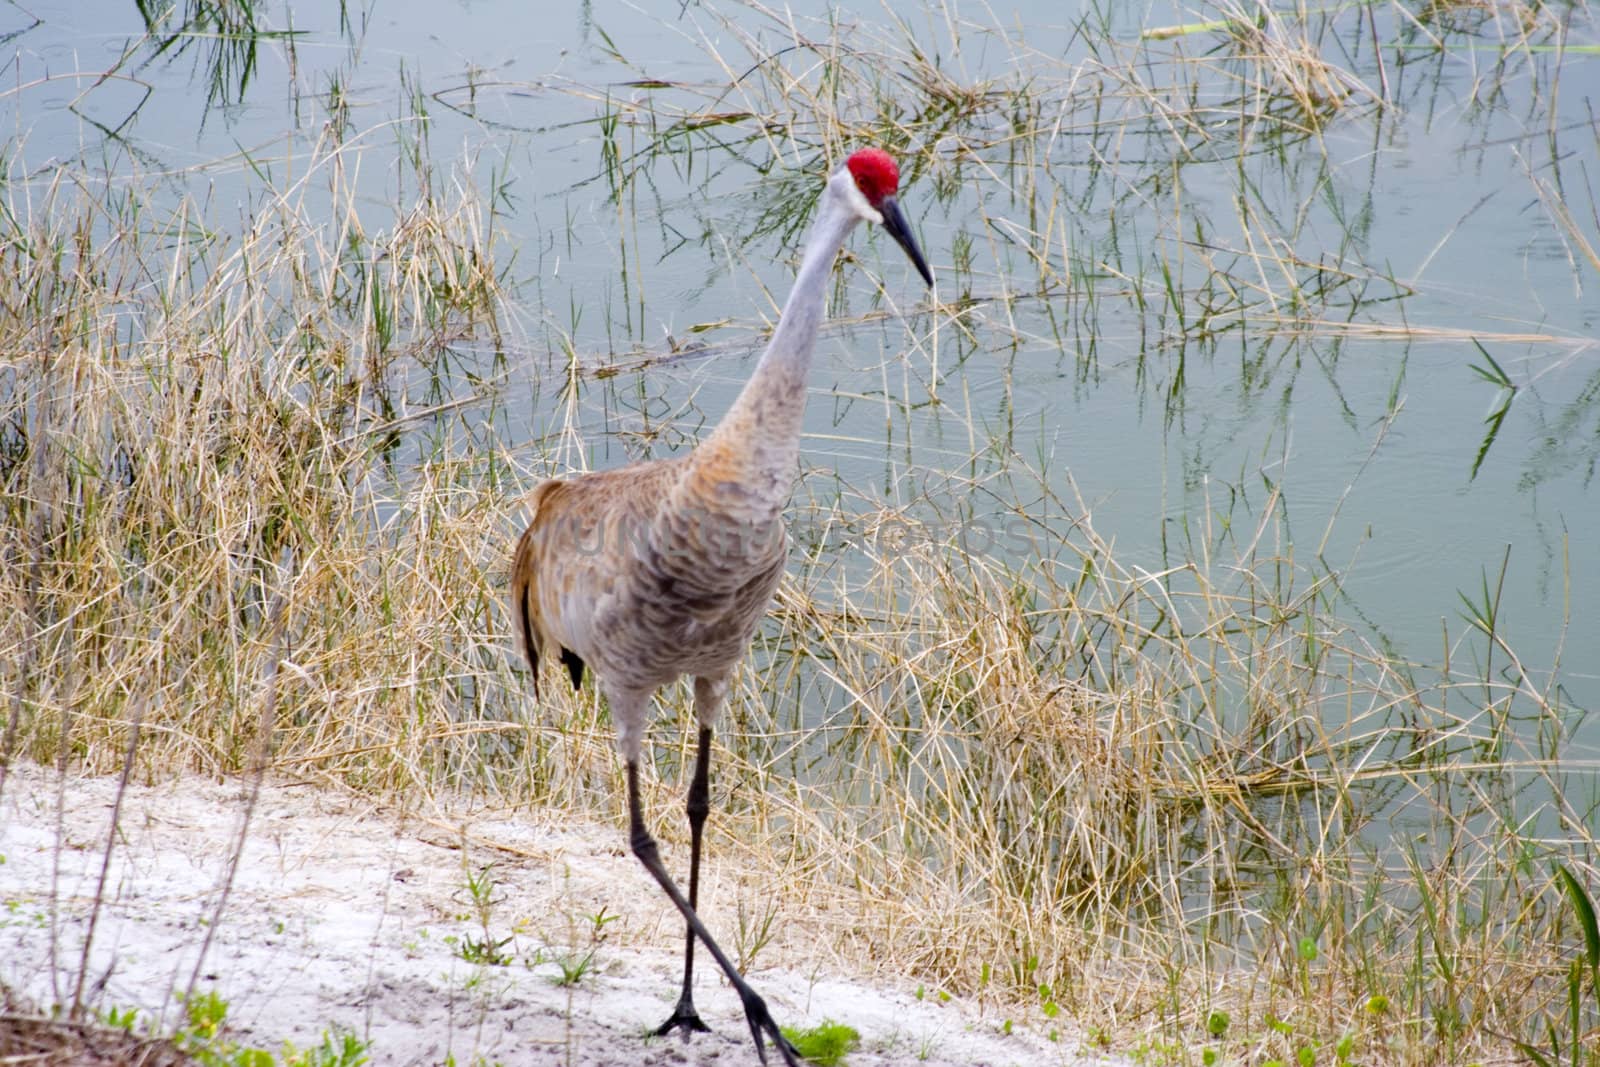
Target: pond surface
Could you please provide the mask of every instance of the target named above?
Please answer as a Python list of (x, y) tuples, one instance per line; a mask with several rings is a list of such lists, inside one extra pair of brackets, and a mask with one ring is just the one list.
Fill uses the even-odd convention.
[[(902, 199), (939, 278), (940, 316), (891, 243), (857, 233), (813, 380), (802, 499), (999, 516), (1047, 491), (1073, 504), (1128, 567), (1158, 572), (1208, 550), (1231, 562), (1265, 516), (1275, 520), (1262, 547), (1339, 581), (1338, 615), (1359, 619), (1400, 654), (1436, 664), (1467, 630), (1463, 601), (1500, 586), (1499, 626), (1531, 672), (1559, 666), (1571, 702), (1600, 705), (1600, 492), (1593, 483), (1600, 446), (1600, 210), (1600, 34), (1579, 5), (1530, 35), (1475, 8), (1419, 18), (1396, 7), (1348, 7), (1261, 29), (1294, 34), (1340, 74), (1311, 73), (1303, 122), (1267, 124), (1261, 115), (1294, 104), (1293, 77), (1265, 86), (1228, 32), (1194, 27), (1227, 11), (1121, 6), (1114, 15), (1052, 3), (968, 5), (907, 0), (831, 16), (823, 5), (588, 4), (472, 3), (272, 4), (247, 43), (197, 27), (160, 49), (134, 4), (39, 3), (2, 9), (10, 201), (24, 203), (62, 175), (111, 187), (141, 181), (206, 206), (213, 225), (231, 225), (326, 161), (316, 151), (335, 127), (375, 227), (416, 189), (408, 152), (429, 157), (440, 179), (486, 191), (496, 204), (520, 334), (502, 371), (446, 383), (499, 440), (554, 463), (609, 464), (686, 447), (719, 416), (748, 372), (795, 265), (825, 126), (802, 107), (771, 104), (779, 72), (820, 85), (827, 55), (862, 80), (873, 56), (919, 52), (955, 86), (982, 87), (935, 139), (932, 173), (910, 174)], [(923, 91), (885, 74), (879, 100), (838, 105), (862, 129), (876, 106)], [(565, 404), (568, 344), (583, 372), (575, 408)], [(1091, 51), (1084, 25), (1108, 28), (1121, 52)], [(460, 359), (482, 373), (491, 356), (467, 343)], [(1187, 32), (1141, 41), (1141, 30), (1182, 25)], [(783, 122), (763, 128), (748, 113), (773, 109)]]

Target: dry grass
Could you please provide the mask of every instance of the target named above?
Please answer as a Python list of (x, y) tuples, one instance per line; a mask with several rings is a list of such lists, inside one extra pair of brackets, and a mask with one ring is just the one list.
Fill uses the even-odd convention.
[[(782, 873), (792, 939), (822, 930), (843, 957), (1017, 1013), (1063, 1009), (1115, 1045), (1169, 1062), (1199, 1062), (1211, 1011), (1229, 1012), (1228, 1055), (1254, 1062), (1353, 1034), (1363, 1062), (1505, 1059), (1510, 1037), (1539, 1039), (1575, 942), (1549, 863), (1595, 869), (1594, 801), (1568, 792), (1575, 723), (1558, 678), (1525, 671), (1495, 628), (1492, 597), (1464, 632), (1443, 635), (1437, 666), (1403, 663), (1339, 615), (1339, 572), (1294, 550), (1272, 499), (1236, 526), (1192, 530), (1169, 569), (1148, 574), (1120, 557), (1051, 478), (967, 415), (973, 453), (952, 464), (956, 520), (847, 494), (801, 501), (796, 519), (847, 551), (803, 546), (736, 692), (719, 762), (714, 848)], [(617, 817), (615, 757), (592, 688), (532, 711), (504, 634), (502, 586), (519, 493), (556, 465), (552, 455), (507, 454), (456, 412), (494, 400), (450, 375), (458, 339), (498, 341), (515, 301), (505, 290), (493, 203), (466, 169), (444, 191), (425, 160), (385, 226), (363, 225), (347, 170), (356, 149), (330, 140), (234, 234), (187, 201), (156, 217), (74, 173), (41, 190), (11, 186), (0, 268), (0, 666), (7, 703), (3, 756), (118, 770), (138, 708), (137, 773), (235, 773), (251, 765), (266, 681), (276, 674), (272, 765), (399, 798), (414, 790), (491, 789), (512, 800)], [(636, 182), (660, 161), (710, 151), (766, 177), (754, 237), (799, 230), (794, 190), (846, 146), (870, 138), (907, 157), (910, 181), (973, 210), (951, 235), (950, 302), (910, 322), (923, 351), (1039, 342), (1012, 312), (1022, 301), (1057, 302), (1055, 344), (1083, 349), (1111, 316), (1134, 314), (1156, 349), (1216, 338), (1386, 328), (1366, 316), (1406, 289), (1348, 248), (1333, 258), (1251, 191), (1201, 239), (1192, 210), (1163, 183), (1197, 161), (1318, 153), (1321, 129), (1385, 98), (1324, 57), (1302, 20), (1228, 8), (1221, 54), (1151, 63), (1142, 43), (1096, 38), (1096, 58), (1049, 81), (976, 83), (930, 58), (905, 26), (772, 46), (770, 34), (729, 33), (749, 55), (719, 55), (726, 85), (655, 88), (602, 119), (604, 176), (624, 217)], [(654, 735), (659, 811), (673, 805), (690, 731), (684, 694), (672, 693)], [(1156, 219), (1136, 254), (1094, 235), (1075, 205), (1106, 185), (1114, 219)], [(975, 519), (987, 513), (1011, 551), (974, 550)]]
[(285, 728), (281, 750), (327, 762), (340, 753), (381, 746), (401, 765), (374, 770), (373, 784), (407, 785), (429, 775), (419, 749), (372, 717), (374, 732), (346, 728), (365, 719), (373, 701), (426, 690), (416, 711), (448, 698), (427, 684), (459, 674), (461, 650), (439, 642), (434, 621), (489, 608), (457, 601), (454, 571), (484, 557), (485, 499), (464, 515), (443, 485), (410, 508), (392, 477), (400, 430), (428, 419), (407, 379), (430, 373), (448, 339), (492, 326), (496, 291), (489, 215), (470, 199), (450, 208), (425, 196), (397, 212), (392, 228), (364, 233), (340, 180), (339, 148), (319, 161), (334, 211), (299, 187), (269, 200), (250, 228), (235, 237), (208, 229), (187, 203), (165, 219), (119, 217), (91, 189), (58, 183), (36, 203), (11, 204), (18, 231), (6, 242), (4, 444), (7, 690), (28, 715), (23, 748), (39, 757), (75, 751), (101, 767), (133, 697), (149, 702), (149, 727), (180, 763), (214, 773), (237, 767), (252, 743), (251, 696), (267, 647), (262, 606), (281, 589), (288, 598), (295, 652), (290, 667), (307, 700)]
[[(965, 553), (957, 539), (871, 552), (868, 575), (844, 588), (805, 574), (781, 606), (776, 644), (817, 662), (815, 689), (797, 702), (814, 708), (834, 686), (848, 697), (825, 721), (762, 737), (748, 775), (790, 802), (778, 814), (754, 812), (790, 869), (864, 899), (829, 936), (855, 942), (866, 959), (893, 945), (892, 963), (958, 994), (1010, 1000), (1043, 983), (1080, 1018), (1104, 1027), (1123, 1048), (1157, 1018), (1193, 1036), (1216, 1009), (1260, 1027), (1252, 1058), (1356, 1033), (1366, 1058), (1427, 1062), (1443, 1039), (1456, 1060), (1494, 1054), (1497, 1031), (1520, 1033), (1530, 966), (1554, 981), (1559, 958), (1524, 951), (1531, 923), (1558, 922), (1547, 873), (1528, 859), (1553, 839), (1592, 849), (1592, 813), (1566, 806), (1560, 764), (1531, 740), (1563, 733), (1563, 709), (1519, 669), (1513, 683), (1449, 676), (1425, 684), (1326, 612), (1333, 575), (1315, 581), (1276, 544), (1268, 521), (1228, 564), (1200, 560), (1162, 575), (1125, 572), (1089, 528), (1040, 524), (1034, 563), (1016, 572)], [(768, 776), (766, 753), (793, 745), (805, 774)], [(782, 690), (769, 670), (745, 699)], [(781, 657), (772, 668), (785, 683), (804, 669)], [(1393, 1013), (1378, 1019), (1365, 1005), (1381, 995)], [(1510, 731), (1507, 720), (1526, 716), (1543, 725)], [(1293, 1025), (1292, 1038), (1264, 1026), (1269, 1018)], [(1428, 928), (1423, 913), (1453, 917)]]

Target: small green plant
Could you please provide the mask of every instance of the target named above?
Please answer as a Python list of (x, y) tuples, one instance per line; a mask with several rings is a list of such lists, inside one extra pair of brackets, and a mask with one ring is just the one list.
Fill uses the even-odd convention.
[(1024, 960), (1014, 960), (1011, 965), (1013, 980), (1019, 984), (1029, 983), (1038, 968), (1039, 960), (1036, 955), (1030, 955)]
[(4, 902), (4, 912), (7, 917), (4, 921), (0, 921), (0, 926), (25, 924), (42, 929), (48, 924), (48, 915), (41, 909), (28, 910), (23, 901), (16, 899), (9, 899)]
[(1047, 1019), (1055, 1019), (1059, 1013), (1059, 1007), (1053, 998), (1051, 987), (1042, 983), (1038, 988), (1041, 1004), (1041, 1010)]
[(183, 1001), (185, 1024), (174, 1036), (174, 1041), (204, 1067), (273, 1067), (274, 1059), (271, 1053), (264, 1050), (238, 1044), (225, 1035), (225, 1025), (229, 1004), (214, 990), (191, 995)]
[(218, 1037), (225, 1021), (228, 1008), (227, 1002), (214, 991), (190, 995), (184, 1002), (186, 1025), (185, 1032), (204, 1041), (210, 1041)]
[[(368, 1044), (352, 1033), (336, 1028), (323, 1032), (319, 1043), (303, 1049), (285, 1041), (279, 1057), (266, 1050), (243, 1045), (231, 1039), (227, 1033), (228, 1002), (213, 990), (188, 996), (183, 1002), (184, 1022), (171, 1039), (194, 1061), (204, 1067), (306, 1067), (363, 1067), (370, 1062)], [(139, 1012), (135, 1009), (111, 1009), (104, 1017), (108, 1025), (131, 1032), (139, 1028)]]
[(763, 908), (757, 914), (748, 910), (742, 898), (737, 905), (737, 923), (734, 940), (737, 967), (741, 974), (747, 973), (754, 965), (757, 955), (771, 942), (773, 924), (778, 912), (778, 905), (775, 898), (767, 897)]
[(614, 914), (608, 914), (608, 907), (603, 904), (598, 912), (588, 917), (591, 927), (591, 939), (594, 944), (599, 945), (605, 941), (607, 934), (606, 927), (612, 923), (618, 921), (621, 916)]
[[(544, 943), (525, 959), (526, 966), (535, 967), (547, 962), (554, 964), (558, 972), (552, 979), (556, 986), (570, 989), (578, 985), (593, 970), (598, 952), (608, 939), (612, 925), (622, 917), (609, 911), (609, 906), (603, 903), (597, 911), (586, 915), (563, 910), (565, 931), (561, 938), (553, 938), (547, 933), (541, 935)], [(570, 878), (570, 870), (564, 876)]]
[(466, 888), (476, 914), (480, 921), (486, 925), (493, 908), (499, 901), (494, 894), (496, 883), (492, 875), (492, 865), (485, 865), (475, 873), (468, 872)]
[(283, 1061), (285, 1067), (362, 1067), (370, 1062), (367, 1043), (360, 1040), (355, 1034), (339, 1029), (323, 1032), (321, 1043), (304, 1050), (295, 1050), (287, 1046)]
[(822, 1067), (834, 1067), (842, 1063), (845, 1055), (859, 1046), (860, 1033), (850, 1026), (825, 1018), (819, 1025), (806, 1029), (783, 1027), (782, 1032), (801, 1057)]
[(472, 912), (480, 927), (481, 935), (467, 935), (457, 938), (446, 938), (454, 947), (458, 956), (468, 963), (492, 966), (507, 966), (514, 960), (514, 952), (505, 951), (506, 946), (512, 943), (514, 937), (495, 938), (490, 931), (493, 908), (502, 899), (495, 894), (496, 882), (492, 875), (492, 865), (486, 865), (475, 872), (468, 872), (466, 876), (466, 890), (472, 906)]
[[(1229, 1015), (1226, 1011), (1214, 1010), (1208, 1014), (1206, 1022), (1206, 1031), (1209, 1036), (1220, 1041), (1225, 1037), (1231, 1020)], [(1201, 1056), (1203, 1067), (1211, 1067), (1218, 1062), (1220, 1055), (1219, 1048), (1208, 1047), (1202, 1050)]]
[(514, 940), (510, 937), (495, 940), (487, 937), (480, 938), (469, 935), (454, 940), (457, 954), (465, 962), (490, 966), (507, 966), (514, 958), (514, 954), (505, 951), (505, 947)]
[(585, 952), (573, 952), (557, 955), (554, 960), (560, 972), (554, 983), (559, 987), (570, 987), (578, 985), (591, 969), (597, 949), (592, 948)]
[(137, 1029), (139, 1013), (137, 1009), (131, 1009), (123, 1010), (113, 1007), (106, 1011), (104, 1018), (105, 1023), (110, 1027), (132, 1033)]
[[(1264, 1065), (1275, 1064), (1279, 1067), (1310, 1067), (1329, 1062), (1327, 1053), (1331, 1050), (1335, 1067), (1347, 1067), (1355, 1055), (1358, 1037), (1356, 1033), (1346, 1030), (1330, 1042), (1317, 1034), (1311, 1024), (1294, 1022), (1269, 1014), (1260, 1020), (1260, 1028), (1236, 1027), (1228, 1011), (1216, 1009), (1207, 1014), (1204, 1026), (1206, 1036), (1211, 1041), (1199, 1052), (1202, 1067), (1212, 1067), (1225, 1062), (1257, 1062), (1256, 1055), (1269, 1057), (1259, 1061)], [(1296, 943), (1296, 956), (1303, 963), (1315, 958), (1318, 953), (1313, 939), (1303, 938)], [(1366, 1003), (1366, 1013), (1370, 1019), (1387, 1011), (1387, 999), (1375, 994)]]

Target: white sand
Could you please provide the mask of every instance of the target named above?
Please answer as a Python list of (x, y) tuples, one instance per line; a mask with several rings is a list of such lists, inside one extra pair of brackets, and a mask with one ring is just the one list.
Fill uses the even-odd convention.
[[(264, 785), (233, 888), (202, 969), (199, 987), (227, 1000), (230, 1037), (277, 1052), (285, 1039), (305, 1047), (336, 1026), (369, 1041), (372, 1064), (572, 1064), (754, 1064), (758, 1061), (737, 999), (703, 951), (697, 960), (697, 1006), (715, 1033), (684, 1041), (643, 1036), (671, 1012), (681, 971), (682, 929), (675, 913), (612, 827), (575, 824), (546, 811), (512, 812), (465, 804), (408, 820), (334, 789)], [(169, 784), (128, 789), (85, 984), (97, 1010), (135, 1008), (170, 1023), (180, 1014), (174, 995), (188, 987), (236, 838), (248, 786), (187, 778)], [(0, 798), (0, 982), (40, 1005), (70, 1000), (104, 852), (116, 780), (69, 776), (58, 830), (56, 772), (15, 763)], [(805, 966), (767, 967), (759, 953), (749, 977), (783, 1026), (810, 1026), (830, 1017), (860, 1030), (863, 1041), (850, 1066), (1091, 1063), (1066, 1037), (1057, 1043), (1021, 1029), (1002, 1036), (997, 1015)], [(466, 888), (468, 875), (487, 863), (496, 884), (489, 931), (516, 957), (507, 967), (466, 963), (456, 946), (482, 933)], [(715, 910), (729, 895), (713, 861), (702, 889), (705, 918), (729, 950), (735, 918)], [(593, 964), (576, 985), (560, 986), (558, 956), (580, 957), (594, 948)], [(685, 867), (687, 858), (665, 848), (669, 869)], [(596, 946), (592, 920), (610, 914)]]

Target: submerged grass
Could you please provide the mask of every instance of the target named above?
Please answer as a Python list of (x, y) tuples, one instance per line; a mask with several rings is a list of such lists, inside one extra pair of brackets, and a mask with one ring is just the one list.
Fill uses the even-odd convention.
[[(762, 892), (783, 894), (781, 931), (760, 930), (762, 959), (828, 951), (1048, 1030), (1060, 1018), (1147, 1061), (1453, 1062), (1588, 1045), (1600, 1018), (1570, 992), (1584, 943), (1568, 899), (1595, 881), (1597, 804), (1570, 743), (1583, 718), (1552, 671), (1527, 670), (1500, 630), (1498, 581), (1485, 579), (1431, 665), (1405, 662), (1344, 616), (1340, 571), (1294, 541), (1281, 498), (1208, 500), (1153, 573), (1123, 559), (1053, 472), (947, 396), (939, 410), (972, 444), (876, 494), (813, 477), (796, 504), (796, 560), (738, 684), (718, 759), (714, 849), (774, 873)], [(509, 451), (496, 433), (507, 325), (518, 313), (491, 190), (466, 168), (442, 179), (420, 122), (402, 124), (409, 194), (375, 221), (350, 177), (361, 150), (334, 123), (291, 185), (268, 186), (237, 233), (199, 205), (65, 171), (50, 185), (8, 185), (0, 268), (0, 669), (7, 699), (0, 765), (19, 757), (104, 771), (239, 773), (263, 750), (277, 769), (324, 775), (385, 796), (462, 787), (618, 820), (618, 769), (593, 687), (529, 711), (500, 606), (519, 492), (564, 465), (576, 421), (536, 451)], [(859, 139), (887, 144), (908, 160), (909, 179), (971, 209), (949, 232), (954, 293), (910, 320), (916, 344), (959, 357), (1046, 340), (1090, 374), (1104, 324), (1133, 321), (1152, 355), (1176, 355), (1168, 397), (1182, 405), (1182, 353), (1232, 332), (1265, 353), (1282, 336), (1417, 327), (1376, 319), (1409, 285), (1361, 258), (1367, 214), (1327, 181), (1326, 130), (1357, 112), (1379, 122), (1403, 91), (1393, 70), (1376, 91), (1325, 56), (1329, 23), (1232, 4), (1161, 57), (1083, 20), (1093, 58), (1048, 78), (974, 81), (941, 61), (970, 27), (949, 16), (947, 51), (905, 25), (772, 42), (785, 20), (728, 23), (727, 82), (710, 88), (665, 83), (640, 66), (634, 99), (599, 94), (599, 169), (623, 234), (626, 334), (643, 336), (636, 198), (664, 164), (704, 191), (757, 179), (755, 238), (799, 233), (815, 171)], [(674, 810), (691, 734), (686, 694), (672, 692), (653, 734), (653, 811)], [(1185, 167), (1233, 167), (1240, 176), (1232, 213), (1197, 211), (1182, 198)], [(563, 336), (570, 357), (558, 385), (570, 415), (595, 377)], [(1433, 7), (1395, 19), (1420, 31), (1465, 14)], [(892, 429), (909, 424), (886, 384), (882, 402)], [(1533, 43), (1547, 15), (1526, 8), (1524, 39)]]

